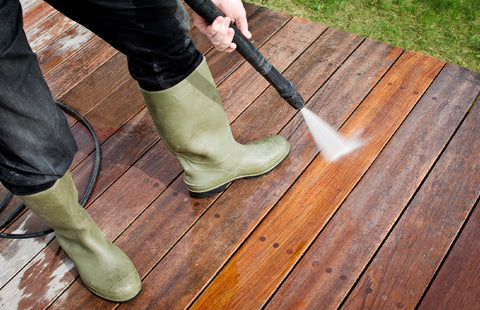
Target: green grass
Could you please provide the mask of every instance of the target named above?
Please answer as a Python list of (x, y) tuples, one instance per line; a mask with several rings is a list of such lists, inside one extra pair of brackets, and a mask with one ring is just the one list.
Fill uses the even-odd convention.
[(415, 51), (438, 58), (475, 70), (480, 72), (480, 0), (372, 0), (368, 1), (362, 0), (246, 0), (248, 2), (284, 12), (333, 27), (403, 48)]

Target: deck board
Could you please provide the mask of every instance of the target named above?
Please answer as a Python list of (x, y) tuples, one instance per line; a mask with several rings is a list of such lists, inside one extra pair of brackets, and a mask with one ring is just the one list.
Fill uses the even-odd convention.
[[(333, 308), (338, 307), (400, 216), (406, 206), (446, 145), (469, 108), (473, 94), (479, 91), (478, 86), (460, 77), (466, 73), (463, 69), (449, 64), (440, 74), (406, 120), (366, 174), (363, 180), (346, 200), (330, 222), (274, 297), (268, 308), (284, 307), (301, 305), (313, 308), (318, 307)], [(463, 97), (459, 93), (472, 95)]]
[(480, 167), (479, 163), (480, 150), (478, 125), (480, 121), (480, 106), (476, 105), (469, 114), (439, 160), (386, 240), (379, 250), (345, 303), (345, 309), (356, 309), (360, 306), (368, 308), (403, 308), (413, 308), (419, 301), (425, 288), (431, 280), (479, 197), (480, 179)]
[[(75, 269), (52, 236), (25, 240), (0, 239), (0, 308), (11, 309), (124, 309), (180, 309), (188, 307), (199, 309), (298, 309), (419, 308), (469, 309), (478, 303), (478, 246), (478, 204), (480, 193), (478, 126), (480, 111), (478, 104), (471, 107), (480, 94), (480, 73), (416, 53), (275, 11), (247, 4), (247, 12), (255, 46), (295, 85), (306, 101), (309, 108), (347, 136), (356, 136), (366, 143), (361, 149), (333, 163), (326, 162), (317, 149), (301, 115), (282, 100), (273, 88), (236, 53), (220, 53), (193, 27), (191, 33), (197, 46), (205, 55), (219, 89), (234, 136), (242, 143), (271, 134), (282, 134), (292, 145), (291, 154), (277, 169), (262, 177), (234, 182), (224, 193), (205, 199), (190, 199), (184, 184), (181, 167), (159, 138), (135, 82), (128, 74), (125, 57), (86, 29), (72, 22), (40, 0), (22, 0), (26, 31), (54, 97), (78, 110), (94, 127), (102, 144), (102, 163), (99, 177), (86, 207), (105, 234), (131, 257), (143, 280), (144, 290), (131, 304), (119, 305), (95, 297), (85, 288)], [(85, 189), (94, 159), (92, 139), (86, 129), (72, 116), (67, 116), (79, 148), (71, 169), (81, 194)], [(46, 228), (35, 216), (26, 211), (4, 231), (31, 232)], [(9, 205), (9, 211), (19, 200), (15, 198)]]

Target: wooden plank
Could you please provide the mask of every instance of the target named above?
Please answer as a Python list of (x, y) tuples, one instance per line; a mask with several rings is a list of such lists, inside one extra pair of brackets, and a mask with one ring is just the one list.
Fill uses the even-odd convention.
[(476, 81), (474, 72), (449, 64), (440, 73), (385, 149), (341, 207), (269, 303), (267, 309), (291, 309), (297, 307), (335, 309), (339, 306), (393, 226), (453, 134), (480, 90), (480, 84)]
[(109, 96), (125, 83), (130, 77), (127, 67), (127, 61), (125, 55), (118, 53), (97, 69), (91, 74), (81, 81), (72, 89), (58, 99), (61, 102), (74, 109), (83, 116), (90, 112), (107, 97)]
[(44, 76), (51, 90), (52, 94), (55, 98), (60, 97), (66, 93), (76, 85), (80, 81), (97, 69), (100, 66), (112, 58), (117, 52), (116, 50), (98, 37), (95, 37), (92, 41), (78, 52), (70, 57), (68, 61), (50, 71)]
[[(292, 16), (285, 14), (267, 9), (268, 8), (260, 8), (253, 12), (248, 18), (250, 28), (255, 30), (252, 34), (252, 42), (255, 47), (259, 48), (270, 38), (275, 34), (272, 30), (275, 29), (280, 29)], [(229, 73), (230, 72), (224, 70), (224, 66), (235, 68), (245, 61), (243, 57), (239, 53), (235, 52), (229, 53), (219, 52), (216, 50), (211, 50), (206, 56), (208, 60), (208, 64), (217, 84), (224, 80)]]
[[(281, 72), (285, 70), (291, 63), (293, 59), (297, 58), (303, 50), (299, 49), (299, 46), (306, 48), (326, 29), (326, 26), (312, 23), (299, 18), (294, 17), (275, 35), (276, 40), (270, 40), (260, 48), (260, 52)], [(229, 120), (232, 121), (248, 107), (250, 103), (262, 93), (269, 85), (269, 84), (260, 74), (253, 70), (249, 63), (243, 63), (236, 71), (235, 75), (230, 77), (224, 81), (219, 89)], [(295, 40), (291, 39), (293, 34), (295, 34)]]
[[(85, 27), (76, 24), (57, 37), (47, 45), (37, 52), (37, 55), (42, 73), (46, 76), (56, 68), (68, 64), (81, 68), (86, 65), (83, 63), (77, 64), (73, 63), (77, 60), (74, 55), (81, 53), (83, 46), (89, 46), (89, 44), (94, 44), (93, 47), (88, 47), (87, 53), (90, 52), (90, 57), (94, 58), (92, 52), (100, 54), (102, 49), (107, 50), (114, 50), (110, 46)], [(101, 63), (97, 65), (92, 59), (88, 59), (88, 62), (93, 64), (95, 66), (100, 66)], [(77, 70), (77, 68), (73, 67), (69, 70)], [(82, 60), (87, 61), (87, 59)]]
[(27, 39), (31, 48), (35, 53), (41, 49), (50, 42), (76, 24), (74, 22), (59, 12), (56, 12), (37, 25), (26, 32)]
[(472, 214), (469, 218), (467, 223), (459, 238), (455, 243), (445, 262), (442, 266), (421, 302), (418, 308), (419, 310), (432, 309), (446, 310), (451, 309), (464, 310), (476, 309), (480, 303), (480, 271), (478, 267), (478, 262), (480, 258), (480, 203), (477, 202)]
[[(128, 240), (134, 238), (138, 238), (138, 234), (148, 233), (154, 235), (165, 236), (163, 240), (156, 237), (152, 242), (157, 238), (161, 242), (156, 245), (149, 243), (145, 244), (148, 248), (144, 249), (134, 248), (130, 246), (126, 249), (127, 254), (131, 257), (141, 273), (146, 273), (157, 263), (164, 250), (165, 254), (185, 232), (201, 214), (203, 209), (209, 206), (208, 200), (191, 200), (181, 179), (177, 179), (173, 185), (173, 192), (170, 190), (159, 197), (154, 206), (150, 207), (145, 213), (145, 218), (137, 224), (132, 225), (132, 231), (129, 230), (122, 235)], [(79, 290), (67, 291), (67, 297), (60, 299), (54, 306), (60, 308), (68, 303), (75, 296), (81, 293), (82, 299), (82, 305), (98, 304), (98, 298), (82, 293), (81, 286)], [(143, 255), (144, 251), (148, 252), (152, 247), (157, 251), (157, 255)], [(303, 50), (301, 45), (298, 48), (300, 52)], [(191, 209), (196, 210), (192, 216)], [(169, 224), (157, 225), (164, 222)], [(173, 223), (171, 219), (177, 219)], [(164, 213), (171, 214), (167, 216)], [(180, 219), (186, 220), (180, 222)], [(164, 241), (169, 239), (169, 242)], [(140, 243), (139, 246), (145, 243)], [(137, 259), (141, 260), (139, 263)]]
[[(149, 295), (142, 298), (132, 306), (145, 307), (165, 307), (170, 308), (184, 307), (198, 290), (195, 286), (200, 288), (216, 273), (218, 269), (250, 232), (252, 226), (262, 218), (275, 201), (279, 199), (299, 174), (295, 166), (296, 161), (287, 158), (286, 162), (266, 176), (252, 180), (235, 182), (229, 189), (206, 213), (185, 236), (146, 278), (143, 282)], [(340, 42), (339, 37), (344, 36), (348, 37), (338, 50), (330, 49), (334, 53), (344, 53), (345, 57), (349, 55), (347, 47), (355, 48), (361, 38), (339, 32), (333, 36), (332, 42), (324, 41), (325, 45), (335, 45)], [(261, 135), (267, 134), (278, 125), (268, 122), (261, 130)], [(285, 183), (271, 181), (281, 178), (288, 179)], [(271, 107), (271, 113), (277, 110), (276, 105), (266, 105)], [(314, 155), (303, 162), (305, 167)], [(318, 88), (318, 84), (310, 81), (312, 87)], [(292, 156), (297, 155), (292, 148)], [(317, 50), (320, 45), (313, 45)], [(256, 120), (250, 118), (251, 124)], [(261, 190), (268, 187), (270, 191)], [(189, 253), (187, 258), (184, 253)], [(186, 275), (184, 270), (189, 270)], [(333, 54), (329, 56), (335, 58)]]
[[(255, 230), (194, 304), (192, 309), (200, 309), (213, 304), (219, 309), (234, 307), (246, 309), (257, 308), (264, 304), (305, 252), (324, 226), (356, 184), (417, 102), (421, 95), (433, 80), (443, 64), (441, 61), (410, 52), (405, 52), (382, 80), (348, 120), (341, 130), (342, 134), (348, 137), (361, 130), (365, 145), (359, 150), (335, 162), (327, 162), (320, 156), (314, 161)], [(241, 270), (241, 277), (238, 277), (238, 270)]]
[(344, 304), (344, 309), (373, 308), (404, 308), (413, 309), (418, 303), (426, 288), (448, 252), (465, 221), (479, 197), (480, 177), (480, 131), (478, 127), (480, 120), (480, 105), (475, 105), (441, 156), (402, 216), (360, 279)]
[(28, 5), (22, 2), (23, 16), (23, 28), (26, 32), (33, 28), (38, 24), (56, 12), (55, 9), (45, 2), (41, 0), (36, 0), (34, 1), (29, 1)]

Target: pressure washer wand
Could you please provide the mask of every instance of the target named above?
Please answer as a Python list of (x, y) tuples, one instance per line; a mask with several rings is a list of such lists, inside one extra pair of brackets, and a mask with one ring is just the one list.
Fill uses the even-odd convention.
[[(266, 79), (291, 106), (300, 111), (305, 105), (304, 100), (290, 81), (284, 78), (278, 71), (259, 51), (233, 24), (232, 27), (235, 32), (233, 41), (237, 46), (237, 51)], [(192, 9), (209, 23), (211, 24), (217, 16), (225, 16), (214, 4), (211, 0), (184, 0)]]

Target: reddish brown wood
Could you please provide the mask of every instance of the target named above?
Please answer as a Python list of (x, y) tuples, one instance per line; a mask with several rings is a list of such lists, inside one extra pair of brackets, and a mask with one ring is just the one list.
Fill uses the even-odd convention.
[[(57, 67), (63, 65), (62, 63), (68, 64), (68, 59), (79, 52), (80, 49), (87, 44), (97, 41), (100, 45), (94, 48), (108, 48), (107, 44), (97, 37), (89, 30), (77, 24), (66, 31), (58, 36), (41, 50), (37, 52), (37, 55), (41, 69), (44, 75), (45, 76)], [(76, 68), (72, 68), (69, 70), (76, 70)], [(92, 62), (89, 58), (88, 62)]]
[(480, 258), (480, 204), (477, 203), (472, 214), (469, 218), (465, 228), (447, 258), (419, 306), (419, 310), (430, 309), (457, 309), (462, 310), (475, 309), (480, 303), (480, 271), (478, 267), (478, 263)]
[[(291, 62), (297, 58), (326, 28), (325, 26), (313, 23), (294, 17), (282, 28), (275, 34), (275, 40), (270, 40), (260, 48), (260, 52), (281, 72), (285, 70)], [(270, 85), (259, 73), (252, 69), (251, 65), (247, 63), (243, 63), (237, 70), (235, 75), (231, 76), (220, 85), (219, 89), (229, 120), (233, 120), (257, 97)]]
[(45, 2), (41, 0), (32, 1), (25, 6), (22, 2), (23, 16), (23, 22), (24, 26), (23, 27), (25, 31), (27, 31), (33, 28), (38, 24), (56, 12), (55, 9)]
[(69, 58), (68, 61), (45, 74), (45, 78), (49, 86), (53, 96), (57, 98), (68, 92), (71, 89), (80, 81), (90, 74), (116, 54), (116, 50), (96, 36), (90, 43)]
[(478, 127), (480, 120), (480, 105), (475, 105), (415, 196), (402, 216), (360, 279), (344, 305), (344, 309), (373, 308), (414, 308), (440, 265), (480, 195), (478, 189), (480, 185), (480, 143), (480, 131)]
[[(327, 100), (311, 99), (319, 89), (327, 80), (331, 79), (335, 80), (334, 87), (328, 87), (330, 92), (336, 92), (335, 99), (339, 94), (337, 85), (342, 85), (343, 90), (351, 90), (351, 85), (347, 85), (345, 75), (341, 81), (331, 76), (357, 47), (364, 39), (358, 36), (334, 29), (329, 28), (306, 50), (284, 74), (286, 78), (292, 82), (307, 103), (308, 108), (314, 110), (319, 106), (314, 103), (326, 104)], [(290, 119), (298, 112), (282, 99), (276, 90), (271, 85), (237, 120), (237, 125), (233, 132), (235, 136), (240, 137), (240, 142), (247, 142), (259, 138), (266, 134), (261, 129), (266, 124), (273, 124), (273, 130), (267, 134), (275, 134), (283, 128), (285, 119)], [(372, 86), (367, 83), (357, 83), (355, 94), (363, 97), (367, 94), (359, 88), (364, 87), (370, 90)], [(347, 100), (334, 102), (345, 105), (350, 104), (355, 105), (359, 103), (354, 96)], [(370, 49), (372, 59), (379, 61), (378, 56)], [(352, 71), (352, 66), (345, 66), (345, 70)], [(252, 128), (248, 132), (243, 132), (245, 128)], [(334, 117), (329, 120), (340, 120)], [(341, 114), (345, 109), (339, 109)], [(349, 78), (353, 75), (348, 73)], [(338, 106), (332, 103), (331, 106)]]
[(473, 100), (480, 90), (480, 84), (474, 82), (474, 72), (449, 64), (439, 75), (405, 121), (405, 122), (359, 184), (347, 199), (295, 269), (272, 299), (267, 308), (272, 309), (289, 309), (297, 307), (334, 309), (338, 307), (392, 227), (456, 129), (457, 125), (465, 115)]
[(60, 101), (72, 108), (82, 115), (85, 115), (94, 109), (96, 106), (120, 87), (130, 78), (127, 68), (126, 58), (123, 54), (117, 53), (116, 55), (89, 75), (68, 92), (58, 99)]
[(69, 19), (59, 12), (56, 12), (50, 16), (35, 27), (26, 32), (26, 35), (31, 48), (35, 53), (41, 49), (54, 39), (75, 25), (75, 22)]
[[(321, 230), (325, 224), (359, 180), (364, 172), (385, 145), (419, 98), (421, 93), (429, 86), (443, 64), (441, 61), (406, 51), (375, 89), (357, 109), (341, 130), (344, 135), (349, 136), (361, 129), (366, 143), (360, 150), (335, 162), (329, 163), (320, 158), (314, 161), (279, 202), (229, 261), (193, 306), (194, 310), (213, 305), (219, 309), (232, 307), (245, 308), (258, 308), (265, 302), (303, 254)], [(301, 210), (290, 208), (297, 205)], [(398, 103), (393, 106), (393, 100)]]
[[(339, 304), (358, 278), (366, 291), (368, 283), (361, 276), (372, 256), (388, 235), (402, 209), (432, 164), (442, 163), (446, 153), (440, 152), (465, 111), (465, 103), (478, 93), (479, 74), (448, 64), (425, 94), (426, 76), (432, 75), (442, 62), (408, 52), (390, 69), (402, 50), (390, 46), (303, 20), (246, 4), (255, 43), (299, 90), (310, 108), (335, 127), (347, 122), (342, 132), (350, 136), (356, 128), (378, 129), (381, 122), (388, 131), (375, 134), (386, 139), (401, 122), (400, 128), (369, 168), (367, 162), (386, 144), (368, 140), (369, 151), (360, 152), (353, 161), (338, 170), (323, 165), (309, 133), (302, 118), (237, 54), (216, 53), (195, 27), (191, 34), (207, 57), (225, 104), (234, 135), (242, 142), (280, 132), (291, 141), (292, 153), (280, 167), (260, 178), (235, 182), (221, 195), (202, 200), (190, 199), (183, 183), (180, 166), (159, 140), (135, 84), (128, 75), (124, 57), (93, 35), (77, 48), (68, 48), (63, 55), (54, 54), (68, 37), (73, 43), (80, 33), (76, 27), (65, 33), (66, 23), (48, 30), (56, 36), (39, 53), (43, 69), (56, 97), (79, 110), (99, 131), (102, 141), (102, 169), (88, 208), (101, 227), (132, 258), (144, 280), (144, 290), (138, 300), (121, 307), (136, 308), (181, 308), (191, 305), (207, 286), (196, 307), (210, 296), (220, 295), (208, 307), (230, 298), (238, 308), (256, 308), (271, 299), (270, 308), (323, 307)], [(0, 240), (0, 308), (44, 308), (53, 302), (52, 309), (76, 308), (115, 309), (117, 305), (95, 297), (85, 288), (63, 252), (49, 236), (38, 240)], [(83, 193), (93, 162), (92, 143), (87, 130), (68, 117), (80, 147), (72, 168), (75, 181)], [(441, 284), (456, 273), (448, 259), (424, 299), (425, 307), (433, 307), (431, 300), (442, 294), (447, 299), (470, 305), (476, 301), (460, 291), (470, 279), (464, 276), (449, 290)], [(55, 19), (54, 10), (38, 0), (22, 0), (26, 13), (27, 31), (37, 31)], [(424, 274), (414, 275), (422, 282), (415, 285), (414, 300), (424, 292), (462, 224), (456, 219), (456, 228), (448, 231), (446, 239)], [(318, 189), (335, 197), (314, 211), (314, 205), (327, 200), (295, 199), (294, 193)], [(262, 234), (274, 231), (272, 217), (282, 227), (292, 227), (309, 241), (301, 244), (284, 229), (280, 237)], [(350, 168), (364, 176), (344, 202), (349, 191), (340, 180)], [(27, 213), (12, 225), (11, 229), (34, 230), (43, 226)], [(403, 278), (393, 276), (375, 284), (371, 296), (377, 294), (376, 287), (382, 285), (402, 297), (401, 288), (395, 281)], [(450, 254), (464, 252), (465, 268), (475, 265), (475, 251), (459, 244)], [(440, 211), (438, 216), (424, 216), (431, 228), (447, 224)], [(450, 193), (450, 178), (446, 176), (439, 181), (438, 196)], [(459, 200), (473, 206), (474, 195), (457, 195)], [(423, 98), (406, 118), (408, 105), (423, 94)], [(258, 243), (266, 250), (249, 261), (247, 254), (255, 253)], [(338, 211), (326, 228), (317, 235), (336, 207)], [(311, 226), (305, 220), (309, 213), (318, 216)], [(306, 254), (297, 269), (289, 273), (302, 253)], [(298, 281), (307, 282), (309, 289), (295, 288)], [(233, 297), (224, 291), (224, 287), (240, 291)], [(319, 293), (333, 291), (328, 302)], [(398, 232), (398, 224), (391, 234), (408, 234), (409, 230)], [(392, 306), (409, 306), (408, 299)], [(239, 281), (222, 282), (230, 276)], [(305, 252), (308, 243), (315, 239), (315, 243)], [(372, 207), (383, 201), (383, 208)], [(257, 241), (258, 233), (267, 238)], [(216, 284), (221, 290), (211, 293)], [(418, 212), (407, 215), (414, 219)]]

